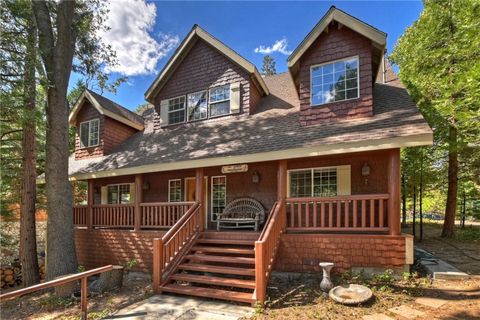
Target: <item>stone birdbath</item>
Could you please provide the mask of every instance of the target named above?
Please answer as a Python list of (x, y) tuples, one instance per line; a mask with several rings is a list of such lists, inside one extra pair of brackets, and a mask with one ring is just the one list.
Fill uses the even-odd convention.
[(320, 288), (324, 293), (328, 293), (333, 287), (333, 283), (331, 282), (330, 275), (331, 269), (333, 268), (334, 264), (335, 263), (327, 262), (322, 262), (318, 265), (322, 268), (323, 272), (323, 276), (322, 280), (320, 284)]
[(335, 301), (339, 303), (347, 305), (351, 305), (360, 304), (365, 302), (372, 298), (373, 295), (371, 290), (365, 286), (354, 284), (348, 284), (350, 285), (339, 286), (332, 288), (329, 292), (329, 297)]

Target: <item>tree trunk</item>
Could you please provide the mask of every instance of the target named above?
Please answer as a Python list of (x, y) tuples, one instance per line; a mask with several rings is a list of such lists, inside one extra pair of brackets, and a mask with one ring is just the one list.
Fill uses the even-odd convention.
[(420, 175), (419, 194), (419, 206), (420, 226), (420, 241), (424, 240), (423, 239), (423, 187), (424, 189), (423, 182), (423, 151), (421, 148), (421, 160)]
[(412, 228), (412, 232), (414, 239), (416, 235), (416, 203), (417, 195), (416, 186), (414, 183), (413, 190), (413, 213)]
[(445, 214), (445, 218), (442, 232), (441, 237), (452, 237), (454, 233), (454, 227), (457, 204), (458, 178), (458, 162), (457, 139), (457, 130), (452, 124), (449, 128), (449, 152), (448, 156), (449, 160), (448, 165), (448, 183), (447, 200)]
[(35, 77), (36, 63), (36, 30), (31, 18), (28, 22), (26, 55), (24, 75), (24, 110), (22, 148), (22, 183), (21, 204), (20, 227), (20, 259), (22, 267), (22, 272), (23, 286), (27, 287), (38, 283), (40, 279), (39, 272), (36, 242), (36, 227), (35, 223), (36, 201), (36, 120), (35, 112), (36, 102), (36, 81)]
[(67, 100), (67, 92), (69, 79), (72, 66), (75, 42), (75, 32), (73, 24), (75, 1), (59, 1), (57, 7), (56, 34), (53, 29), (49, 10), (45, 1), (32, 1), (34, 9), (36, 25), (39, 33), (39, 46), (48, 82), (46, 115), (47, 119), (46, 146), (46, 165), (45, 172), (48, 218), (47, 229), (47, 255), (46, 259), (47, 273), (47, 279), (51, 280), (61, 275), (75, 273), (77, 269), (77, 262), (74, 241), (74, 233), (72, 211), (72, 192), (71, 185), (68, 179), (68, 167), (69, 147), (68, 134), (69, 126), (68, 122), (69, 108)]
[(406, 190), (405, 175), (403, 172), (402, 177), (402, 219), (402, 227), (406, 227), (407, 225), (407, 211), (406, 204), (407, 200), (406, 195)]

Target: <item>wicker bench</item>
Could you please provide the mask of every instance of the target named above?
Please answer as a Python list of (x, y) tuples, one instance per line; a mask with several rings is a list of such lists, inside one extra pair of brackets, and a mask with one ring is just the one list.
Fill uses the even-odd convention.
[(265, 220), (265, 212), (263, 206), (257, 200), (250, 198), (239, 198), (228, 203), (223, 212), (217, 215), (217, 231), (221, 228), (236, 228), (234, 229), (253, 227), (255, 231), (258, 231), (259, 227)]

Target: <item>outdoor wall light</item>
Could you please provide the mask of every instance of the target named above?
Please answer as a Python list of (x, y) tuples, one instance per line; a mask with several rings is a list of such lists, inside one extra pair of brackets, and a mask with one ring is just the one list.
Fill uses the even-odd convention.
[(256, 184), (258, 184), (260, 180), (260, 175), (258, 171), (256, 169), (253, 173), (252, 178), (252, 182)]
[(150, 186), (148, 182), (149, 181), (144, 181), (142, 185), (142, 189), (145, 191), (149, 190)]
[(368, 164), (369, 163), (364, 163), (363, 167), (362, 168), (362, 175), (364, 178), (364, 182), (366, 186), (368, 183), (368, 178), (367, 178), (370, 174), (370, 168)]

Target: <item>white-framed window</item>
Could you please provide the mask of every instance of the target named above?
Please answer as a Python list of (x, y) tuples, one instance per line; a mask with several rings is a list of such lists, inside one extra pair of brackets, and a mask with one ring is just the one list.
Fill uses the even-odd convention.
[(320, 168), (298, 169), (289, 171), (289, 196), (294, 198), (307, 197), (319, 197), (336, 196), (338, 193), (338, 167), (326, 167), (324, 168)]
[(107, 203), (110, 204), (125, 204), (132, 203), (132, 199), (130, 187), (130, 184), (113, 184), (111, 185), (107, 185)]
[(316, 106), (334, 102), (349, 100), (359, 98), (359, 60), (357, 56), (339, 60), (331, 62), (312, 66), (310, 75), (311, 103), (312, 106)]
[(222, 213), (224, 211), (226, 204), (226, 176), (212, 176), (211, 179), (211, 220), (216, 221), (218, 213)]
[(187, 103), (187, 117), (188, 121), (192, 121), (204, 119), (208, 117), (208, 112), (207, 91), (205, 90), (194, 93), (188, 94)]
[(82, 122), (80, 124), (80, 147), (83, 148), (97, 146), (99, 143), (99, 119), (93, 119), (88, 121)]
[(209, 113), (210, 117), (214, 117), (224, 115), (230, 113), (230, 85), (224, 85), (209, 89)]
[(173, 98), (168, 100), (168, 124), (174, 124), (181, 123), (185, 122), (185, 96), (178, 96), (180, 97)]
[(168, 182), (168, 201), (171, 202), (181, 202), (183, 198), (182, 197), (182, 180), (180, 179), (170, 179)]

